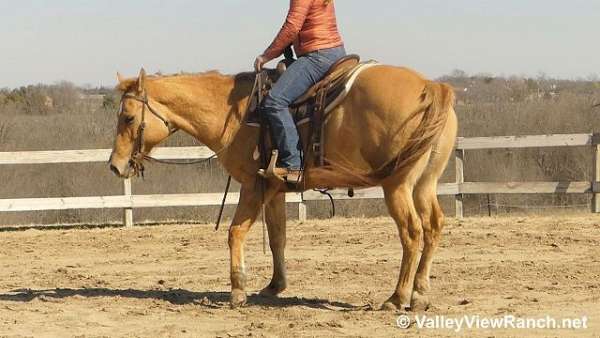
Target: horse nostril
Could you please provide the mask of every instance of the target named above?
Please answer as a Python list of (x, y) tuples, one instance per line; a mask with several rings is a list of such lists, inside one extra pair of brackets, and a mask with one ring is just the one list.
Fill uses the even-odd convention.
[(110, 169), (115, 175), (120, 176), (121, 176), (121, 174), (119, 170), (113, 165), (111, 163), (110, 168)]

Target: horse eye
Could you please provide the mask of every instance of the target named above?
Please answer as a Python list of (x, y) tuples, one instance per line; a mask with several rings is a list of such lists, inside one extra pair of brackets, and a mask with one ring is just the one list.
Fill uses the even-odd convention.
[(125, 118), (125, 122), (128, 124), (132, 124), (135, 118), (133, 117), (135, 116), (128, 116)]

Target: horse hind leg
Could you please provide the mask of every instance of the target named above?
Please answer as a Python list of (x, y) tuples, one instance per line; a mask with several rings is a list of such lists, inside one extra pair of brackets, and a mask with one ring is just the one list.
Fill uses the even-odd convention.
[(450, 110), (448, 122), (432, 154), (428, 165), (416, 186), (413, 194), (417, 211), (422, 221), (424, 245), (421, 257), (415, 278), (414, 288), (411, 303), (411, 309), (415, 311), (421, 311), (426, 310), (431, 305), (427, 294), (430, 289), (430, 275), (433, 258), (436, 250), (439, 245), (444, 222), (444, 214), (442, 209), (439, 204), (437, 193), (438, 181), (446, 167), (454, 146), (454, 140), (456, 136), (456, 116), (454, 110)]
[(433, 258), (440, 241), (444, 220), (444, 215), (439, 203), (436, 192), (437, 186), (437, 180), (426, 179), (424, 182), (419, 182), (415, 190), (414, 197), (417, 211), (422, 222), (424, 243), (421, 257), (415, 277), (414, 286), (411, 301), (411, 310), (416, 311), (425, 311), (430, 307), (431, 303), (427, 294), (430, 289), (430, 275)]
[(413, 191), (416, 183), (424, 170), (429, 158), (429, 153), (425, 154), (405, 176), (401, 177), (392, 177), (384, 182), (383, 187), (386, 205), (390, 214), (395, 221), (397, 225), (402, 245), (402, 259), (398, 283), (394, 292), (390, 298), (383, 304), (382, 309), (387, 310), (392, 310), (409, 308), (410, 304), (416, 271), (419, 260), (419, 250), (421, 245), (423, 229), (421, 219), (418, 214), (413, 199)]

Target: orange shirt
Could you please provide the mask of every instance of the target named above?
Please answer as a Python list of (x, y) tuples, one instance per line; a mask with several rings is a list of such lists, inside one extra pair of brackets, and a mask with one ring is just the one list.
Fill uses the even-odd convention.
[(280, 56), (285, 48), (293, 43), (295, 52), (299, 56), (318, 50), (336, 47), (343, 45), (343, 42), (338, 30), (334, 4), (333, 2), (327, 5), (324, 4), (324, 0), (290, 0), (290, 8), (285, 22), (279, 33), (267, 50), (262, 54), (267, 58), (271, 60)]

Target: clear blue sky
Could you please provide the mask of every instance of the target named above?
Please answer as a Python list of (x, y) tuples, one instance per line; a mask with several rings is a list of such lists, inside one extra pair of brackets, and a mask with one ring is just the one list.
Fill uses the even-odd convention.
[[(215, 69), (231, 73), (250, 69), (254, 57), (266, 47), (280, 27), (288, 6), (288, 0), (38, 0), (16, 1), (0, 0), (0, 87), (11, 87), (36, 83), (52, 83), (59, 80), (67, 80), (79, 84), (114, 85), (116, 70), (132, 77), (142, 65), (152, 72), (201, 71)], [(502, 75), (520, 74), (533, 75), (544, 72), (551, 76), (571, 78), (600, 74), (600, 0), (426, 0), (416, 1), (394, 0), (337, 0), (338, 20), (348, 50), (389, 64), (410, 66), (431, 77), (442, 75), (454, 69), (462, 69), (470, 73), (485, 72)]]

